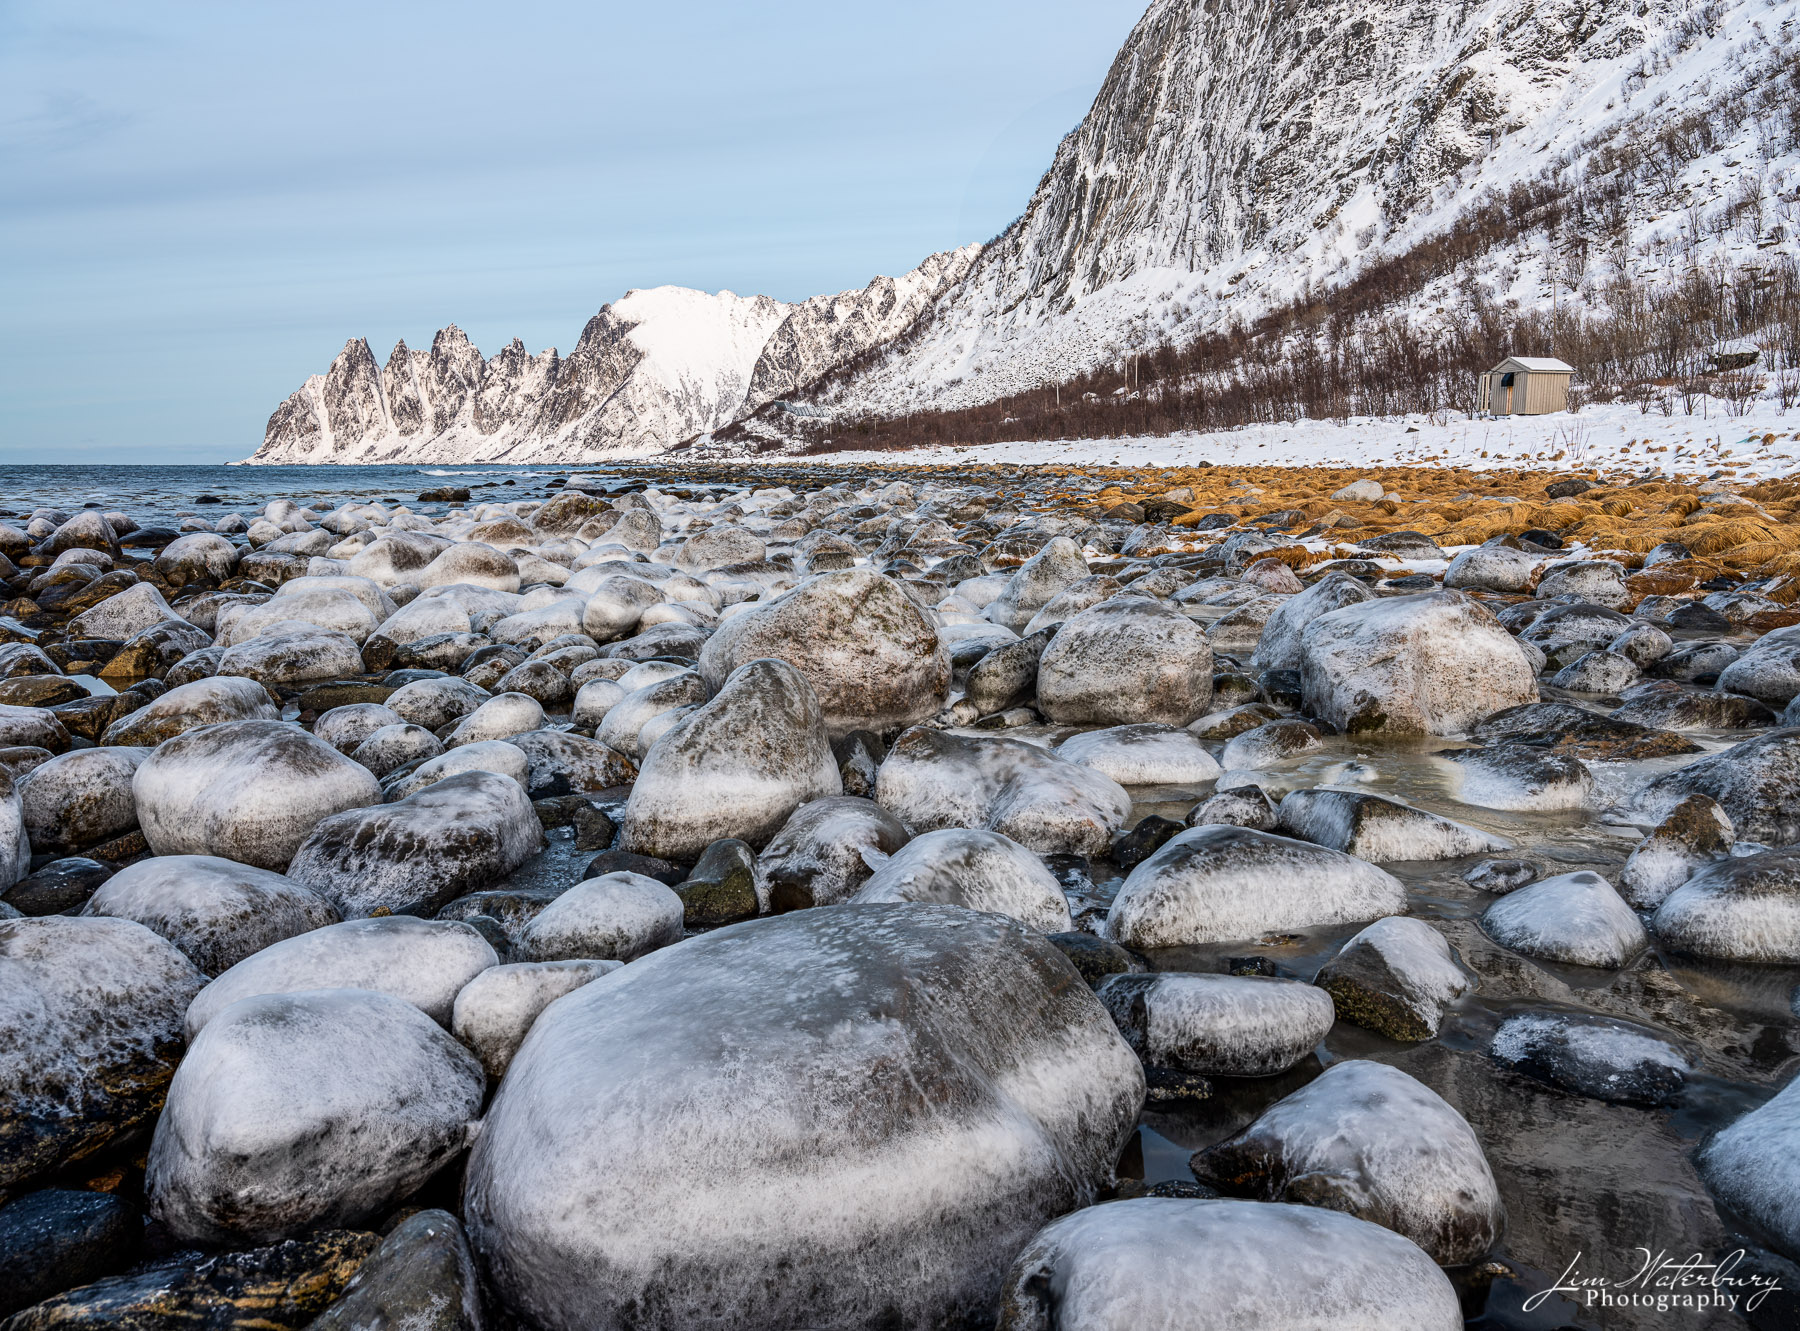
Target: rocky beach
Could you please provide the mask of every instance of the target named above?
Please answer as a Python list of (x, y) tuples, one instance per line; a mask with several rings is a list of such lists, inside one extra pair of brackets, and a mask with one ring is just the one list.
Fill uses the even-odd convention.
[(223, 493), (19, 501), (0, 517), (0, 1331), (361, 1331), (998, 1328), (1004, 1330), (1794, 1327), (1800, 1309), (1800, 480), (1445, 468), (738, 465), (690, 460), (376, 482), (337, 502), (242, 471)]

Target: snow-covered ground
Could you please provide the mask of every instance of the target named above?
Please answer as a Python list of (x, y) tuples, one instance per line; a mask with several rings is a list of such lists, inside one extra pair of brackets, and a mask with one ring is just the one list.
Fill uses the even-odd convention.
[(1192, 466), (1204, 460), (1220, 466), (1342, 466), (1438, 465), (1484, 469), (1547, 468), (1693, 476), (1721, 471), (1746, 479), (1800, 474), (1800, 410), (1757, 403), (1745, 417), (1728, 416), (1723, 403), (1708, 401), (1705, 415), (1683, 415), (1678, 401), (1670, 417), (1621, 403), (1541, 416), (1483, 419), (1464, 415), (1283, 423), (1208, 433), (1114, 439), (1029, 441), (960, 448), (940, 447), (901, 452), (845, 452), (789, 461), (811, 461), (835, 466), (1011, 464), (1142, 467)]

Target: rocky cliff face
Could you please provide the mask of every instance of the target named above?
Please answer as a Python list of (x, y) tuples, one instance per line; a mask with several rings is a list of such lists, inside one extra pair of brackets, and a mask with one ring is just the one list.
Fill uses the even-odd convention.
[(878, 277), (864, 290), (814, 298), (800, 305), (671, 287), (631, 292), (590, 318), (574, 350), (565, 358), (553, 349), (531, 356), (517, 339), (487, 360), (455, 325), (439, 331), (427, 353), (398, 343), (382, 367), (364, 339), (350, 340), (325, 374), (313, 376), (273, 412), (254, 463), (502, 462), (583, 461), (660, 452), (692, 436), (714, 430), (899, 334), (969, 269), (978, 246), (933, 256), (901, 278)]

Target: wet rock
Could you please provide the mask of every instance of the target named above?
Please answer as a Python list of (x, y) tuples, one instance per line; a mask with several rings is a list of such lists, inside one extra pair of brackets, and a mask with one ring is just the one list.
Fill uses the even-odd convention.
[[(1266, 703), (1256, 702), (1237, 706), (1203, 716), (1186, 727), (1190, 732), (1203, 739), (1218, 741), (1227, 741), (1267, 723), (1280, 719), (1279, 713)], [(1218, 694), (1218, 678), (1215, 674), (1215, 702)]]
[(502, 1077), (539, 1014), (558, 998), (618, 968), (622, 963), (610, 960), (584, 959), (561, 961), (517, 963), (492, 967), (478, 974), (456, 995), (450, 1030), (478, 1056), (490, 1080)]
[(112, 867), (85, 857), (67, 857), (49, 863), (0, 892), (0, 901), (27, 916), (37, 916), (75, 913), (114, 872)]
[(1753, 1219), (1789, 1254), (1800, 1254), (1800, 1079), (1793, 1079), (1770, 1101), (1739, 1119), (1714, 1137), (1700, 1152), (1699, 1161), (1703, 1177), (1723, 1202)]
[(1786, 965), (1800, 964), (1800, 849), (1785, 848), (1721, 860), (1702, 867), (1664, 899), (1651, 922), (1659, 940), (1677, 951), (1723, 960)]
[(1277, 832), (1374, 862), (1413, 861), (1447, 859), (1507, 849), (1509, 844), (1476, 829), (1378, 795), (1324, 788), (1294, 791), (1284, 797), (1277, 810)]
[(1155, 1326), (1192, 1331), (1244, 1331), (1269, 1324), (1272, 1308), (1305, 1310), (1304, 1319), (1283, 1321), (1291, 1327), (1368, 1328), (1403, 1326), (1421, 1331), (1455, 1331), (1464, 1324), (1456, 1290), (1429, 1256), (1408, 1239), (1355, 1217), (1305, 1206), (1225, 1200), (1146, 1197), (1080, 1210), (1053, 1222), (1037, 1235), (1013, 1263), (1002, 1297), (997, 1331), (1134, 1331)]
[(681, 940), (685, 911), (680, 897), (666, 885), (636, 872), (610, 872), (578, 883), (537, 914), (518, 936), (518, 954), (535, 961), (590, 959), (628, 961)]
[(1322, 750), (1324, 746), (1323, 737), (1317, 728), (1303, 721), (1281, 720), (1267, 723), (1236, 736), (1227, 743), (1219, 758), (1221, 769), (1228, 771), (1255, 771)]
[(1089, 985), (1097, 985), (1108, 976), (1142, 971), (1144, 965), (1128, 951), (1117, 944), (1087, 932), (1078, 930), (1048, 934), (1047, 938), (1075, 967)]
[(1463, 875), (1465, 881), (1479, 890), (1495, 895), (1503, 895), (1535, 881), (1540, 873), (1537, 866), (1529, 861), (1518, 859), (1491, 859), (1480, 862)]
[(1003, 835), (979, 830), (948, 828), (922, 833), (897, 850), (870, 878), (851, 900), (856, 903), (925, 903), (957, 906), (1005, 915), (1043, 933), (1066, 932), (1074, 926), (1059, 882), (1038, 857)]
[(755, 917), (759, 912), (758, 869), (755, 853), (742, 841), (727, 839), (715, 842), (702, 853), (693, 870), (676, 889), (683, 905), (685, 926), (689, 928), (709, 928)]
[(1161, 973), (1116, 975), (1097, 985), (1096, 992), (1134, 1051), (1149, 1065), (1217, 1075), (1264, 1076), (1286, 1071), (1308, 1055), (1331, 1028), (1334, 1020), (1332, 998), (1322, 990), (1293, 980), (1231, 975)]
[(6, 1271), (6, 1285), (0, 1293), (0, 1317), (116, 1273), (133, 1264), (142, 1245), (142, 1219), (132, 1207), (113, 1195), (98, 1192), (49, 1189), (25, 1195), (0, 1208), (0, 1270)]
[(1461, 1265), (1479, 1259), (1501, 1235), (1505, 1210), (1479, 1140), (1461, 1115), (1433, 1091), (1398, 1069), (1361, 1059), (1337, 1063), (1300, 1090), (1276, 1103), (1239, 1135), (1196, 1154), (1192, 1163), (1197, 1177), (1232, 1193), (1272, 1202), (1301, 1201), (1369, 1220), (1413, 1240), (1441, 1265)]
[(1491, 939), (1524, 955), (1545, 960), (1617, 969), (1639, 953), (1648, 942), (1642, 923), (1610, 884), (1598, 874), (1584, 871), (1549, 878), (1512, 892), (1490, 905), (1480, 919), (1481, 928)]
[(1462, 733), (1480, 719), (1508, 706), (1537, 701), (1535, 672), (1517, 644), (1482, 606), (1460, 593), (1442, 592), (1373, 601), (1327, 613), (1309, 624), (1302, 634), (1302, 676), (1307, 708), (1347, 734), (1378, 732), (1389, 735)]
[(153, 1120), (181, 1051), (182, 1014), (205, 980), (171, 943), (130, 921), (52, 917), (0, 919), (0, 1029), (9, 1033), (0, 1047), (0, 1101), (9, 1107), (0, 1117), (0, 1189), (9, 1190), (35, 1176), (90, 1156)]
[(1212, 650), (1204, 632), (1187, 617), (1150, 598), (1122, 595), (1083, 612), (1063, 624), (1039, 661), (1037, 676), (1038, 707), (1047, 718), (1067, 724), (1117, 725), (1152, 721), (1180, 727), (1204, 714), (1211, 704)]
[(171, 738), (202, 726), (241, 720), (279, 720), (279, 710), (266, 688), (255, 680), (239, 677), (211, 677), (172, 687), (146, 705), (111, 722), (100, 741), (107, 746), (131, 746), (152, 748)]
[(479, 1331), (482, 1325), (479, 1277), (461, 1223), (448, 1212), (434, 1209), (415, 1213), (395, 1228), (363, 1265), (341, 1299), (310, 1325), (309, 1331), (363, 1331), (367, 1328), (407, 1328), (411, 1331)]
[(144, 1190), (150, 1210), (177, 1238), (215, 1244), (278, 1241), (318, 1227), (364, 1224), (403, 1199), (464, 1148), (475, 1128), (487, 1082), (476, 1057), (415, 1007), (390, 995), (356, 989), (260, 995), (239, 1000), (206, 1023), (177, 1070), (148, 1155)]
[(499, 962), (493, 948), (476, 930), (459, 921), (426, 921), (406, 915), (337, 923), (283, 940), (245, 958), (208, 983), (187, 1007), (184, 1025), (190, 1042), (219, 1013), (240, 1000), (264, 994), (284, 994), (316, 989), (364, 989), (397, 997), (417, 1007), (441, 1025), (449, 1024), (455, 996), (471, 978)]
[(318, 821), (342, 810), (379, 803), (380, 787), (369, 771), (297, 727), (278, 721), (249, 720), (223, 723), (183, 733), (159, 746), (138, 768), (132, 784), (139, 821), (149, 845), (158, 855), (213, 854), (280, 872)]
[(766, 883), (769, 910), (779, 912), (842, 902), (853, 896), (884, 861), (906, 844), (910, 834), (897, 818), (870, 800), (845, 795), (815, 800), (798, 807), (763, 851), (759, 870)]
[(1588, 761), (1636, 761), (1700, 752), (1700, 746), (1678, 734), (1594, 713), (1569, 703), (1535, 703), (1506, 709), (1484, 718), (1470, 729), (1469, 738), (1488, 744), (1511, 739), (1542, 748), (1561, 751)]
[(1259, 786), (1245, 785), (1215, 794), (1191, 809), (1184, 820), (1186, 826), (1230, 825), (1268, 832), (1274, 831), (1277, 824), (1277, 808)]
[(1652, 1028), (1613, 1018), (1568, 1012), (1528, 1012), (1510, 1017), (1496, 1032), (1490, 1048), (1495, 1061), (1569, 1093), (1618, 1104), (1658, 1105), (1680, 1090), (1690, 1069), (1690, 1061), (1682, 1050)]
[(1234, 826), (1197, 826), (1172, 839), (1128, 876), (1106, 918), (1106, 936), (1136, 950), (1260, 937), (1264, 933), (1367, 920), (1402, 911), (1406, 898), (1400, 882), (1374, 865), (1328, 848)]
[(153, 857), (128, 866), (106, 879), (87, 902), (81, 914), (133, 920), (172, 942), (207, 976), (216, 975), (276, 942), (338, 922), (338, 912), (314, 891), (282, 875), (212, 856), (175, 855)]
[(1196, 784), (1217, 778), (1221, 771), (1220, 764), (1192, 733), (1169, 725), (1152, 722), (1116, 726), (1077, 734), (1059, 744), (1054, 751), (1061, 758), (1090, 768), (1123, 785), (1170, 784)]
[(1169, 840), (1183, 830), (1184, 824), (1156, 815), (1151, 815), (1142, 819), (1128, 832), (1122, 833), (1115, 838), (1109, 850), (1109, 857), (1113, 863), (1128, 871), (1146, 859)]
[(799, 804), (842, 792), (841, 780), (827, 739), (825, 722), (809, 684), (792, 665), (763, 658), (735, 670), (710, 702), (687, 715), (662, 736), (644, 760), (621, 823), (621, 848), (664, 858), (688, 859), (722, 836), (735, 837), (756, 846), (764, 846)]
[(1727, 815), (1740, 838), (1770, 845), (1788, 845), (1800, 840), (1800, 804), (1791, 795), (1800, 783), (1800, 730), (1782, 729), (1741, 742), (1725, 752), (1710, 756), (1653, 780), (1639, 796), (1636, 807), (1645, 818), (1659, 822), (1690, 795), (1704, 795), (1715, 801)]
[(1634, 907), (1653, 910), (1700, 869), (1729, 853), (1735, 839), (1735, 829), (1718, 804), (1704, 795), (1694, 795), (1681, 802), (1658, 824), (1630, 855), (1621, 872), (1622, 895)]
[(1027, 742), (994, 738), (971, 739), (917, 727), (900, 736), (879, 770), (875, 800), (911, 827), (924, 831), (955, 827), (980, 828), (1000, 833), (1039, 854), (1069, 853), (1095, 855), (1104, 851), (1130, 811), (1130, 801), (1122, 788), (1101, 773), (1067, 761)]
[(1495, 810), (1524, 811), (1551, 811), (1583, 808), (1595, 797), (1596, 785), (1590, 769), (1573, 754), (1525, 744), (1502, 743), (1482, 748), (1460, 750), (1440, 755), (1453, 765), (1459, 781), (1457, 797), (1464, 804)]
[(1436, 1037), (1445, 1006), (1474, 987), (1469, 977), (1456, 962), (1445, 937), (1423, 920), (1393, 916), (1374, 922), (1349, 940), (1320, 971), (1314, 983), (1332, 996), (1338, 1017), (1395, 1040), (1414, 1042)]
[[(471, 1237), (502, 1297), (542, 1327), (594, 1326), (623, 1304), (646, 1310), (643, 1331), (723, 1320), (769, 1326), (933, 1325), (991, 1317), (1005, 1265), (1044, 1220), (1094, 1200), (1135, 1121), (1143, 1089), (1137, 1064), (1088, 988), (1048, 942), (1004, 918), (941, 906), (842, 906), (731, 926), (633, 963), (617, 980), (576, 992), (545, 1012), (502, 1083), (470, 1162), (465, 1198)], [(584, 1236), (605, 1215), (620, 1260), (596, 1265)], [(686, 1089), (646, 1110), (644, 1087), (666, 1084)], [(1022, 1096), (1011, 1069), (1051, 1068)], [(628, 1136), (635, 1149), (623, 1158), (609, 1144)], [(853, 1193), (838, 1183), (846, 1169), (861, 1181)]]

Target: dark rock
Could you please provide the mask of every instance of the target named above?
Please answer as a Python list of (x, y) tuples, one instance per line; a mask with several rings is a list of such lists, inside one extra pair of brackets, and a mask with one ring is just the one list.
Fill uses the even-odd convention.
[(1567, 703), (1537, 703), (1508, 708), (1489, 716), (1470, 729), (1470, 737), (1479, 741), (1513, 740), (1568, 752), (1577, 757), (1614, 761), (1631, 761), (1702, 752), (1701, 746), (1677, 733), (1607, 717)]
[(1487, 859), (1478, 863), (1464, 874), (1464, 880), (1479, 890), (1497, 895), (1501, 895), (1527, 885), (1538, 878), (1540, 871), (1534, 863), (1520, 859)]
[(560, 888), (517, 888), (502, 886), (471, 893), (452, 901), (439, 910), (435, 918), (470, 923), (483, 918), (497, 921), (508, 938), (516, 937), (534, 918), (560, 894)]
[(832, 753), (838, 764), (844, 794), (873, 799), (876, 772), (886, 755), (886, 747), (880, 736), (866, 730), (855, 730), (832, 742)]
[(1595, 488), (1596, 482), (1579, 478), (1570, 478), (1564, 480), (1553, 482), (1545, 487), (1546, 495), (1552, 499), (1570, 498)]
[(53, 1296), (122, 1271), (135, 1261), (142, 1242), (143, 1221), (136, 1209), (108, 1193), (52, 1189), (26, 1194), (0, 1209), (0, 1318)]
[[(1169, 1104), (1210, 1099), (1213, 1094), (1213, 1081), (1206, 1075), (1175, 1068), (1145, 1067), (1146, 1102), (1150, 1104)], [(1171, 1180), (1146, 1190), (1144, 1195), (1217, 1197), (1217, 1189), (1201, 1183)], [(1195, 1190), (1191, 1192), (1155, 1191), (1170, 1186)]]
[(322, 713), (339, 707), (363, 704), (383, 704), (400, 685), (387, 680), (378, 683), (347, 680), (310, 685), (294, 700), (301, 712)]
[(1654, 1105), (1662, 1103), (1682, 1088), (1690, 1063), (1684, 1052), (1652, 1028), (1617, 1019), (1587, 1014), (1542, 1011), (1521, 1013), (1506, 1020), (1493, 1039), (1491, 1053), (1497, 1062), (1570, 1093), (1618, 1104)]
[(427, 1210), (415, 1213), (394, 1229), (362, 1266), (339, 1300), (312, 1324), (310, 1331), (481, 1331), (480, 1290), (473, 1257), (459, 1220), (444, 1210)]
[(424, 491), (417, 495), (418, 501), (424, 503), (443, 503), (452, 504), (469, 502), (471, 495), (470, 489), (445, 486)]
[(1183, 824), (1157, 815), (1151, 815), (1141, 820), (1132, 830), (1114, 836), (1109, 856), (1121, 869), (1130, 870), (1140, 864), (1171, 838), (1184, 830)]
[(687, 877), (687, 868), (669, 861), (619, 850), (609, 850), (595, 857), (587, 866), (581, 877), (585, 880), (616, 872), (629, 872), (644, 875), (672, 887), (679, 886)]
[(1300, 671), (1296, 669), (1271, 669), (1263, 672), (1259, 681), (1259, 695), (1262, 701), (1274, 707), (1296, 710), (1302, 705), (1303, 695)]
[(1095, 985), (1109, 975), (1142, 972), (1144, 965), (1127, 950), (1116, 943), (1093, 934), (1077, 930), (1046, 935), (1047, 939), (1071, 962), (1090, 985)]
[(675, 887), (684, 907), (684, 925), (689, 928), (708, 928), (752, 918), (758, 913), (755, 854), (746, 843), (725, 838), (708, 846), (685, 881)]
[(26, 675), (0, 680), (0, 705), (35, 707), (45, 708), (87, 697), (87, 691), (78, 683), (60, 675)]
[(69, 857), (53, 861), (14, 884), (0, 895), (0, 899), (26, 916), (42, 916), (76, 912), (114, 872), (114, 868), (90, 858)]

